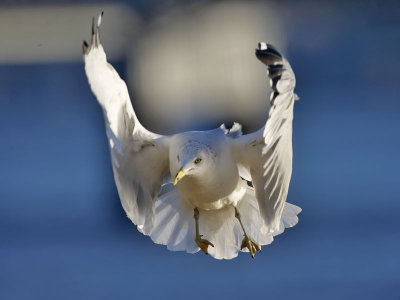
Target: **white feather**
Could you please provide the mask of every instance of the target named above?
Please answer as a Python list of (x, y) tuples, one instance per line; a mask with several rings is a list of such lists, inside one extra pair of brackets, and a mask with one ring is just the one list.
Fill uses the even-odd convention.
[[(179, 195), (178, 190), (174, 190), (162, 196), (156, 204), (154, 227), (150, 235), (152, 240), (158, 244), (166, 245), (169, 250), (176, 251), (185, 251), (189, 253), (199, 252), (200, 248), (195, 244), (195, 222), (193, 216), (193, 206), (184, 201)], [(234, 206), (230, 205), (218, 210), (206, 211), (202, 210), (200, 213), (200, 231), (204, 237), (214, 244), (214, 247), (209, 247), (209, 254), (217, 259), (231, 259), (237, 256), (240, 251), (248, 252), (247, 248), (241, 250), (240, 248), (243, 237), (243, 232), (238, 221), (235, 217)], [(248, 187), (244, 196), (237, 207), (241, 214), (243, 224), (246, 229), (248, 234), (261, 245), (266, 245), (273, 242), (273, 237), (283, 232), (285, 228), (294, 226), (298, 221), (297, 215), (302, 210), (293, 204), (285, 203), (281, 221), (278, 230), (272, 232), (266, 227), (258, 209), (258, 205), (253, 188)]]
[[(288, 192), (292, 171), (292, 123), (294, 102), (296, 98), (294, 93), (295, 81), (295, 76), (288, 61), (283, 58), (280, 63), (282, 64), (281, 71), (281, 76), (276, 85), (274, 95), (274, 101), (269, 112), (269, 117), (264, 127), (254, 133), (240, 137), (234, 145), (234, 150), (238, 158), (238, 162), (250, 171), (253, 184), (255, 189), (260, 211), (266, 225), (271, 231), (279, 230), (281, 217)], [(256, 140), (256, 148), (254, 146)]]
[[(164, 176), (168, 173), (168, 150), (167, 145), (162, 143), (162, 136), (149, 132), (139, 122), (133, 110), (126, 85), (112, 66), (107, 62), (106, 55), (102, 46), (98, 40), (98, 44), (92, 44), (84, 55), (85, 69), (90, 86), (104, 112), (106, 127), (106, 132), (110, 142), (110, 149), (114, 175), (122, 205), (128, 216), (145, 234), (151, 231), (154, 215), (154, 203), (157, 199), (157, 195), (162, 185)], [(97, 23), (101, 24), (101, 14)], [(94, 34), (98, 34), (97, 30)]]

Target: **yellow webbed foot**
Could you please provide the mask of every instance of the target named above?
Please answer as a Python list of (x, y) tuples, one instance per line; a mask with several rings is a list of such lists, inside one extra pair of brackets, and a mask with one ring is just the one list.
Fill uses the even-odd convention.
[(241, 247), (241, 249), (246, 248), (244, 247), (248, 248), (249, 251), (253, 259), (254, 259), (255, 253), (260, 252), (261, 250), (261, 246), (258, 244), (251, 238), (246, 235), (242, 242)]
[(208, 254), (208, 246), (210, 246), (214, 247), (214, 245), (212, 243), (205, 239), (201, 239), (202, 235), (197, 235), (195, 240), (197, 245), (198, 245), (205, 254)]

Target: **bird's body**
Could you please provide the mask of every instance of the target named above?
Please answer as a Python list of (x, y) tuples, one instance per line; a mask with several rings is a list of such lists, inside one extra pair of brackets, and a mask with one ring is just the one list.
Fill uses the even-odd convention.
[(196, 156), (208, 154), (209, 160), (202, 163), (207, 163), (207, 173), (199, 172), (193, 176), (189, 175), (185, 176), (179, 181), (178, 186), (181, 197), (196, 207), (206, 210), (219, 209), (227, 205), (236, 204), (238, 200), (235, 194), (240, 188), (241, 182), (237, 166), (234, 160), (233, 154), (231, 150), (231, 139), (224, 134), (223, 130), (218, 128), (214, 130), (199, 132), (189, 132), (172, 135), (170, 143), (171, 145), (169, 158), (170, 162), (170, 173), (173, 179), (175, 177), (182, 165), (182, 160), (189, 160), (184, 156)]
[(274, 47), (261, 42), (255, 54), (267, 66), (272, 88), (271, 107), (266, 125), (254, 133), (242, 135), (241, 126), (236, 123), (228, 130), (225, 125), (213, 130), (184, 132), (169, 136), (162, 136), (148, 131), (141, 125), (134, 112), (125, 83), (108, 62), (99, 38), (100, 15), (96, 29), (93, 21), (92, 40), (90, 47), (85, 41), (83, 48), (86, 73), (91, 87), (104, 113), (107, 136), (109, 140), (114, 176), (122, 205), (128, 216), (143, 234), (150, 236), (154, 242), (166, 245), (171, 250), (183, 250), (192, 253), (202, 250), (219, 259), (229, 259), (237, 256), (239, 251), (250, 251), (252, 256), (261, 249), (260, 245), (271, 244), (275, 235), (282, 233), (285, 227), (293, 227), (298, 221), (297, 215), (302, 209), (286, 202), (292, 168), (292, 123), (294, 102), (298, 97), (294, 94), (295, 78), (290, 65)]

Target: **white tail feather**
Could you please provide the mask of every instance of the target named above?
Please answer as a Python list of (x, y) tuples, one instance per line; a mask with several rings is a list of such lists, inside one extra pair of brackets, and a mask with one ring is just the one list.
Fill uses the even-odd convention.
[[(150, 234), (152, 240), (156, 243), (166, 245), (169, 250), (176, 251), (185, 251), (189, 253), (194, 253), (200, 250), (195, 241), (195, 222), (193, 214), (194, 207), (181, 198), (176, 189), (161, 196), (156, 204), (154, 226)], [(246, 248), (240, 251), (240, 248), (243, 237), (243, 232), (238, 221), (235, 217), (234, 206), (227, 206), (221, 209), (206, 211), (200, 210), (199, 230), (203, 237), (213, 243), (215, 247), (208, 247), (209, 254), (217, 259), (231, 259), (237, 256), (239, 251), (248, 252)], [(270, 244), (273, 240), (273, 236), (277, 235), (283, 232), (285, 228), (291, 227), (297, 224), (298, 220), (297, 214), (302, 210), (298, 207), (288, 203), (285, 204), (279, 228), (278, 230), (272, 233), (264, 224), (263, 220), (259, 212), (258, 203), (255, 197), (254, 189), (249, 186), (245, 195), (238, 205), (238, 209), (240, 213), (243, 224), (247, 232), (255, 241), (261, 245), (265, 245)]]

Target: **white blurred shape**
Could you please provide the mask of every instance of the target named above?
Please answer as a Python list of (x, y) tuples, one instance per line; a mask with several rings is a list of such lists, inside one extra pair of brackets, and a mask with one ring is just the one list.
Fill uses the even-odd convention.
[(267, 117), (268, 104), (267, 95), (267, 77), (265, 67), (255, 58), (254, 51), (259, 41), (266, 41), (284, 50), (286, 45), (283, 25), (275, 7), (257, 2), (220, 2), (176, 9), (153, 22), (136, 42), (132, 56), (129, 80), (135, 91), (134, 104), (148, 127), (161, 133), (169, 133), (192, 129), (194, 124), (216, 123), (226, 121), (239, 121), (249, 125), (253, 130), (263, 125)]

